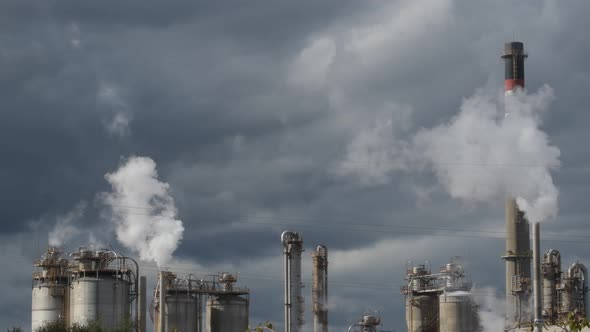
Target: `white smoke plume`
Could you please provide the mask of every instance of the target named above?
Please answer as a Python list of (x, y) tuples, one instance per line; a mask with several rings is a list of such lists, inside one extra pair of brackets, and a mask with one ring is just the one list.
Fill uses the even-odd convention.
[(505, 300), (497, 296), (495, 288), (489, 287), (483, 287), (479, 288), (475, 287), (472, 291), (474, 300), (478, 306), (478, 313), (482, 329), (482, 332), (492, 332), (503, 331), (505, 327), (505, 314), (506, 304)]
[(177, 219), (177, 211), (167, 183), (159, 181), (155, 162), (150, 158), (133, 156), (126, 160), (115, 172), (106, 174), (105, 177), (112, 187), (112, 192), (102, 194), (102, 200), (111, 208), (113, 221), (115, 222), (117, 238), (124, 246), (138, 254), (142, 260), (154, 260), (161, 269), (169, 261), (182, 238), (184, 228), (181, 220)]
[[(519, 207), (524, 211), (531, 222), (555, 219), (558, 211), (558, 191), (553, 182), (550, 172), (560, 166), (560, 150), (550, 143), (546, 133), (541, 130), (541, 113), (547, 110), (553, 95), (552, 89), (546, 85), (533, 94), (519, 92), (506, 97), (481, 91), (463, 101), (459, 113), (447, 122), (433, 128), (420, 130), (408, 140), (401, 140), (394, 137), (384, 137), (382, 128), (378, 127), (369, 132), (361, 132), (349, 145), (347, 158), (338, 166), (350, 175), (356, 175), (365, 183), (367, 178), (383, 181), (383, 177), (390, 177), (393, 170), (419, 170), (426, 166), (434, 172), (439, 182), (451, 196), (465, 201), (478, 202), (516, 197)], [(360, 145), (363, 154), (357, 153)]]
[(80, 202), (74, 209), (62, 215), (56, 216), (56, 223), (52, 231), (48, 235), (48, 241), (50, 246), (55, 247), (62, 247), (67, 241), (81, 233), (81, 231), (75, 224), (79, 219), (83, 217), (87, 206), (86, 202)]

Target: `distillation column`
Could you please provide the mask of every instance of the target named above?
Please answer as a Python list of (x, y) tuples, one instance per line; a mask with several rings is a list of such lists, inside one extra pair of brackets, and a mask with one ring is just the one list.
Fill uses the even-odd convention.
[(328, 264), (327, 249), (325, 246), (321, 245), (316, 248), (312, 255), (313, 259), (313, 267), (312, 276), (313, 280), (312, 291), (313, 311), (314, 319), (314, 332), (328, 332), (328, 311), (327, 307), (328, 285), (328, 272), (327, 268)]
[(284, 265), (285, 281), (285, 332), (301, 332), (304, 322), (303, 318), (304, 308), (304, 300), (302, 295), (301, 268), (301, 254), (303, 250), (303, 243), (302, 238), (297, 232), (286, 231), (281, 234), (281, 240), (284, 249), (285, 261)]
[[(502, 257), (506, 263), (506, 284), (507, 322), (508, 326), (521, 326), (532, 320), (530, 316), (528, 308), (531, 289), (531, 259), (529, 222), (525, 217), (524, 212), (520, 210), (514, 197), (508, 197), (506, 204), (506, 254)], [(524, 69), (524, 61), (527, 56), (524, 52), (524, 46), (522, 42), (510, 42), (505, 44), (505, 51), (502, 57), (505, 62), (505, 93), (508, 97), (517, 90), (525, 88)], [(510, 114), (509, 103), (506, 104), (506, 114)]]
[(557, 289), (560, 284), (561, 274), (561, 260), (559, 251), (551, 249), (545, 253), (541, 269), (543, 270), (541, 272), (543, 279), (542, 283), (543, 287), (543, 314), (545, 321), (551, 324), (557, 324), (558, 304), (558, 296)]

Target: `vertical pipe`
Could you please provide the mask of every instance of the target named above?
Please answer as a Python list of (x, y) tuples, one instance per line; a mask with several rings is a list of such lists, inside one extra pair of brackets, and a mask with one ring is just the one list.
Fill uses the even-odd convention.
[(538, 222), (534, 222), (533, 225), (533, 270), (534, 274), (533, 279), (534, 301), (534, 322), (535, 332), (542, 332), (543, 323), (542, 310), (542, 302), (541, 279), (541, 271), (540, 248), (540, 226)]
[(140, 276), (139, 281), (139, 289), (137, 307), (137, 323), (139, 332), (146, 332), (146, 276)]
[(285, 332), (291, 332), (290, 327), (290, 306), (291, 308), (289, 289), (290, 291), (290, 282), (289, 278), (290, 274), (289, 271), (290, 261), (289, 257), (290, 255), (289, 250), (289, 246), (286, 238), (287, 232), (283, 232), (281, 238), (284, 249), (284, 294), (285, 307), (284, 310), (284, 328)]
[(159, 332), (165, 332), (166, 322), (165, 323), (166, 298), (165, 275), (166, 271), (160, 271), (159, 280)]
[(197, 306), (197, 332), (202, 332), (202, 296), (201, 294), (197, 294), (196, 296)]

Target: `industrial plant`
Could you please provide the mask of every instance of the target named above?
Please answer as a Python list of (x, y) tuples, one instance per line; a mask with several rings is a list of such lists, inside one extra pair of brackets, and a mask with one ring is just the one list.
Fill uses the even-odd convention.
[(413, 266), (407, 269), (406, 274), (407, 284), (401, 289), (406, 299), (406, 321), (409, 332), (437, 332), (476, 331), (480, 330), (477, 308), (470, 294), (472, 284), (465, 274), (462, 265), (451, 262), (441, 267), (438, 272), (434, 273), (424, 265)]
[[(192, 274), (180, 276), (174, 271), (159, 271), (150, 304), (146, 300), (146, 278), (140, 266), (134, 259), (111, 250), (82, 247), (67, 256), (61, 248), (50, 247), (34, 264), (35, 269), (32, 275), (32, 307), (31, 330), (36, 331), (50, 323), (60, 323), (70, 327), (98, 322), (107, 330), (115, 330), (127, 326), (138, 332), (146, 332), (148, 312), (154, 332), (245, 332), (249, 327), (250, 289), (237, 285), (239, 273), (221, 272), (215, 275), (199, 276)], [(542, 255), (540, 251), (540, 227), (538, 223), (530, 224), (514, 197), (509, 197), (505, 202), (506, 251), (500, 258), (505, 261), (505, 331), (552, 331), (574, 317), (589, 318), (587, 269), (581, 262), (574, 262), (564, 270), (559, 250), (551, 249)], [(405, 318), (408, 332), (475, 332), (483, 330), (478, 305), (474, 297), (473, 283), (458, 261), (452, 260), (434, 272), (428, 264), (408, 264), (401, 292), (405, 299)], [(305, 324), (305, 298), (303, 292), (302, 268), (304, 247), (302, 233), (287, 230), (280, 235), (284, 264), (284, 332), (303, 332)], [(318, 244), (306, 261), (312, 265), (311, 306), (313, 332), (329, 332), (328, 263), (328, 247)], [(505, 92), (508, 97), (525, 86), (524, 61), (527, 57), (522, 41), (505, 43), (503, 58), (505, 63)], [(363, 315), (361, 319), (349, 327), (347, 331), (378, 332), (382, 318), (375, 315)], [(531, 250), (531, 227), (533, 246)]]

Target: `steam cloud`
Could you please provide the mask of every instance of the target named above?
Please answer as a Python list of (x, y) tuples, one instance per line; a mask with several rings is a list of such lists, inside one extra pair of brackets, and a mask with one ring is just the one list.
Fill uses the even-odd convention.
[(177, 210), (173, 199), (170, 194), (168, 184), (159, 181), (155, 162), (150, 158), (132, 156), (116, 171), (105, 175), (106, 179), (112, 187), (112, 192), (102, 194), (103, 201), (110, 207), (116, 226), (117, 239), (127, 248), (136, 252), (142, 260), (154, 260), (160, 268), (169, 261), (182, 238), (184, 229), (181, 220), (177, 220)]
[(57, 221), (52, 231), (48, 235), (48, 241), (50, 246), (57, 247), (61, 247), (70, 239), (75, 236), (80, 234), (82, 232), (76, 227), (75, 222), (83, 216), (87, 206), (86, 202), (80, 202), (73, 210), (63, 215), (57, 216)]
[(513, 196), (530, 221), (534, 222), (555, 219), (558, 211), (558, 191), (553, 182), (550, 172), (560, 166), (560, 150), (549, 142), (547, 135), (540, 128), (541, 123), (540, 116), (548, 107), (553, 97), (553, 90), (548, 86), (544, 86), (533, 94), (518, 92), (507, 97), (487, 94), (483, 90), (464, 100), (459, 113), (449, 121), (431, 129), (421, 129), (408, 140), (396, 139), (389, 130), (389, 135), (384, 135), (383, 126), (362, 132), (349, 144), (347, 157), (340, 165), (340, 173), (358, 176), (364, 182), (382, 182), (383, 178), (389, 177), (392, 171), (421, 169), (425, 166), (433, 171), (439, 182), (452, 197), (467, 201), (481, 202)]

